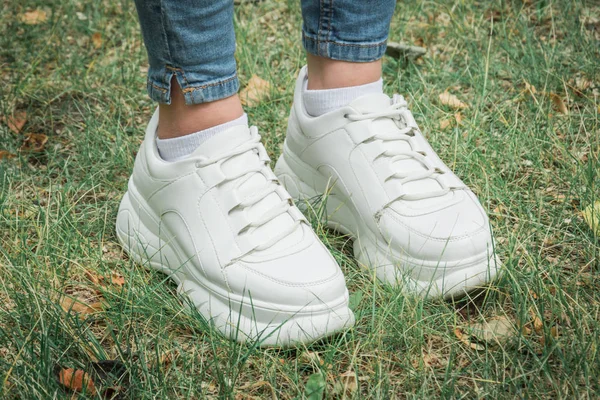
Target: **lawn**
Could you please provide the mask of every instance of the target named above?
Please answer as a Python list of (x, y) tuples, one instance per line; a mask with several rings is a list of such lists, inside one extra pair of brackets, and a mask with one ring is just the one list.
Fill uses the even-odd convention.
[[(0, 1), (0, 356), (0, 397), (4, 399), (65, 398), (310, 398), (597, 398), (600, 394), (600, 231), (582, 212), (600, 200), (600, 5), (594, 1), (570, 0), (476, 1), (401, 1), (397, 6), (389, 39), (428, 48), (425, 57), (409, 61), (384, 58), (384, 83), (387, 93), (403, 93), (436, 152), (478, 195), (490, 216), (504, 268), (501, 277), (486, 289), (459, 301), (414, 298), (378, 282), (352, 259), (348, 238), (326, 229), (317, 221), (318, 207), (306, 211), (320, 237), (332, 251), (346, 275), (357, 325), (347, 332), (301, 349), (262, 349), (253, 343), (240, 345), (220, 338), (176, 294), (176, 286), (161, 275), (136, 266), (122, 253), (115, 236), (114, 220), (146, 123), (155, 107), (145, 94), (146, 57), (132, 1), (32, 0)], [(301, 19), (298, 1), (263, 0), (236, 5), (237, 57), (242, 87), (255, 75), (271, 83), (269, 96), (247, 110), (251, 123), (257, 125), (273, 161), (281, 151), (296, 72), (305, 62), (299, 34)], [(59, 383), (69, 368), (86, 371), (96, 387), (79, 394)], [(458, 100), (448, 102), (446, 92)]]

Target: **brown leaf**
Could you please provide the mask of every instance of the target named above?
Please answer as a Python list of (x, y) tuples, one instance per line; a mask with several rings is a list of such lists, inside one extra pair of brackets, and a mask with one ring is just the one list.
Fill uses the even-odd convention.
[(351, 397), (353, 393), (357, 390), (358, 386), (358, 381), (355, 372), (350, 370), (340, 375), (334, 384), (334, 393), (340, 395), (345, 394)]
[(28, 134), (23, 143), (20, 149), (21, 151), (32, 152), (39, 152), (43, 151), (48, 140), (47, 136), (43, 134), (39, 134), (31, 133), (33, 134)]
[(249, 107), (253, 107), (259, 104), (263, 100), (267, 98), (270, 94), (271, 88), (271, 84), (254, 74), (249, 81), (247, 85), (240, 93), (240, 97), (242, 104)]
[(469, 335), (465, 333), (459, 328), (455, 328), (454, 332), (456, 337), (464, 344), (471, 348), (475, 350), (485, 350), (485, 346), (483, 344), (479, 343), (475, 343), (471, 341), (470, 335)]
[(479, 323), (475, 323), (465, 327), (465, 331), (459, 328), (455, 328), (455, 334), (463, 343), (476, 350), (481, 350), (485, 349), (484, 343), (493, 344), (500, 344), (505, 342), (512, 337), (513, 337), (516, 331), (514, 324), (505, 316), (499, 316), (490, 318), (483, 322)]
[(97, 285), (101, 284), (101, 280), (102, 282), (104, 279), (104, 277), (99, 275), (92, 271), (86, 270), (85, 273), (86, 277), (93, 283)]
[[(267, 381), (262, 380), (252, 383), (248, 383), (239, 387), (239, 390), (246, 392), (251, 392), (261, 388), (267, 388), (269, 391), (271, 396), (270, 396), (273, 400), (277, 400), (277, 395), (275, 390), (271, 384)], [(266, 398), (266, 396), (262, 396), (259, 398)], [(240, 397), (243, 398), (247, 398), (245, 397)]]
[(596, 236), (600, 236), (600, 201), (596, 201), (596, 202), (587, 206), (581, 213), (585, 222), (586, 222), (592, 231)]
[(85, 393), (93, 396), (96, 392), (96, 388), (92, 379), (85, 371), (81, 370), (75, 370), (72, 368), (68, 368), (66, 369), (62, 369), (59, 373), (59, 382), (66, 388), (73, 391), (78, 392), (85, 392)]
[(123, 286), (125, 283), (125, 279), (121, 274), (117, 272), (113, 272), (111, 275), (111, 282), (116, 285), (119, 286)]
[(531, 307), (530, 312), (532, 319), (532, 324), (535, 331), (535, 332), (539, 334), (542, 331), (543, 327), (543, 322), (539, 317), (533, 308), (532, 309)]
[(16, 155), (9, 152), (5, 150), (0, 150), (0, 160), (5, 159), (10, 159), (16, 157)]
[(469, 108), (467, 104), (459, 100), (455, 95), (451, 94), (447, 91), (445, 91), (439, 95), (439, 98), (442, 104), (446, 105), (452, 108), (459, 109), (464, 109)]
[(321, 358), (318, 353), (310, 351), (303, 351), (298, 358), (298, 361), (303, 364), (312, 365), (323, 366), (325, 363)]
[(61, 302), (61, 306), (65, 312), (73, 312), (79, 315), (80, 319), (84, 319), (86, 315), (91, 314), (98, 311), (102, 309), (103, 307), (101, 302), (95, 302), (91, 304), (87, 304), (79, 300), (75, 300), (68, 297), (64, 297)]
[(101, 47), (103, 43), (103, 39), (100, 33), (96, 32), (97, 33), (92, 34), (91, 39), (93, 46), (97, 49)]
[(554, 93), (549, 93), (550, 97), (557, 111), (563, 114), (568, 114), (568, 109), (562, 98), (558, 95)]
[(441, 130), (445, 130), (447, 128), (451, 125), (451, 119), (445, 119), (440, 122), (440, 128)]
[(19, 20), (23, 23), (29, 25), (36, 25), (45, 22), (47, 19), (47, 15), (46, 11), (39, 9), (34, 10), (25, 12), (19, 16)]
[(457, 112), (451, 117), (441, 121), (440, 124), (440, 129), (443, 130), (453, 125), (462, 125), (463, 115), (459, 112)]
[(22, 110), (21, 111), (17, 111), (11, 116), (2, 117), (2, 120), (13, 133), (17, 134), (21, 131), (27, 120), (27, 115), (26, 111)]
[(592, 83), (590, 80), (583, 76), (578, 76), (580, 77), (575, 78), (575, 87), (580, 91), (584, 91), (590, 87)]
[(495, 342), (499, 343), (504, 342), (514, 335), (515, 331), (514, 324), (505, 316), (497, 316), (489, 319), (481, 323), (472, 324), (470, 327), (470, 333), (478, 339), (487, 342)]
[(527, 90), (531, 95), (535, 95), (537, 92), (537, 91), (534, 85), (532, 85), (526, 81), (524, 81), (525, 85), (526, 92)]
[(456, 122), (458, 125), (462, 125), (463, 116), (462, 115), (460, 112), (458, 112), (454, 114), (454, 119), (455, 117)]

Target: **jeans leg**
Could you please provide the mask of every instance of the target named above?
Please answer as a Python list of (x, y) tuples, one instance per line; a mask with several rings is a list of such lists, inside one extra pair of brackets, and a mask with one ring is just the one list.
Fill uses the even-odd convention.
[(221, 99), (234, 95), (239, 89), (234, 55), (235, 49), (235, 36), (233, 22), (233, 0), (135, 0), (145, 45), (147, 49), (150, 67), (148, 73), (148, 93), (153, 100), (162, 103), (171, 104), (171, 80), (174, 75), (185, 97), (186, 104), (197, 104)]
[(395, 8), (396, 0), (363, 1), (359, 0), (302, 0), (303, 28), (303, 44), (307, 52), (331, 59), (354, 62), (366, 62), (378, 60), (384, 55), (389, 32), (390, 22)]

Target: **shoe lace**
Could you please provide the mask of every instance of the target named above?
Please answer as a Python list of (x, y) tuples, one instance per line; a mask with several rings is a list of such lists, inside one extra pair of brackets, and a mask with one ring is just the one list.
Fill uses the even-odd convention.
[[(250, 131), (251, 138), (246, 142), (232, 150), (209, 158), (201, 158), (195, 165), (200, 168), (215, 164), (221, 164), (235, 157), (250, 151), (257, 153), (256, 162), (251, 165), (245, 165), (236, 172), (228, 175), (223, 173), (224, 177), (217, 186), (230, 182), (234, 183), (233, 192), (237, 192), (240, 187), (255, 174), (262, 174), (265, 178), (266, 182), (264, 186), (245, 196), (234, 207), (229, 210), (230, 215), (233, 211), (252, 207), (273, 193), (277, 193), (281, 201), (259, 216), (251, 220), (237, 232), (238, 235), (249, 234), (279, 216), (288, 212), (293, 206), (291, 199), (283, 189), (278, 180), (269, 167), (270, 160), (264, 147), (261, 143), (261, 137), (256, 126), (251, 126)], [(302, 221), (294, 217), (294, 222), (277, 233), (265, 242), (257, 245), (244, 254), (267, 249), (275, 244), (293, 232)]]
[(354, 114), (346, 114), (346, 118), (353, 121), (369, 120), (383, 118), (389, 118), (394, 121), (398, 129), (391, 132), (376, 132), (364, 139), (361, 143), (366, 143), (376, 140), (387, 142), (400, 140), (407, 142), (411, 150), (405, 151), (397, 149), (387, 149), (375, 158), (386, 157), (390, 158), (390, 165), (395, 165), (396, 161), (409, 159), (414, 160), (421, 164), (422, 170), (401, 171), (397, 168), (392, 174), (386, 177), (385, 181), (392, 179), (399, 179), (402, 184), (429, 178), (434, 179), (440, 184), (440, 190), (430, 190), (417, 193), (403, 193), (396, 197), (386, 204), (384, 208), (398, 200), (419, 200), (442, 196), (454, 190), (461, 190), (463, 187), (450, 187), (443, 180), (439, 179), (446, 172), (434, 164), (425, 151), (419, 150), (414, 137), (421, 134), (404, 97), (399, 95), (394, 95), (392, 103), (389, 108), (378, 112)]

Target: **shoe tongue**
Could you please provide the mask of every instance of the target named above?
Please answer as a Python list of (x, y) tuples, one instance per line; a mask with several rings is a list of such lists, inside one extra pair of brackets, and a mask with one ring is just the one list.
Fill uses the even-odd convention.
[(378, 94), (373, 94), (362, 96), (356, 99), (348, 105), (353, 108), (357, 111), (361, 113), (372, 113), (381, 111), (389, 107), (392, 103), (391, 99), (386, 94), (380, 93), (376, 93)]
[(210, 157), (224, 153), (232, 150), (251, 139), (250, 129), (245, 125), (236, 125), (226, 130), (226, 131), (217, 133), (205, 141), (192, 153), (192, 157), (197, 156)]

